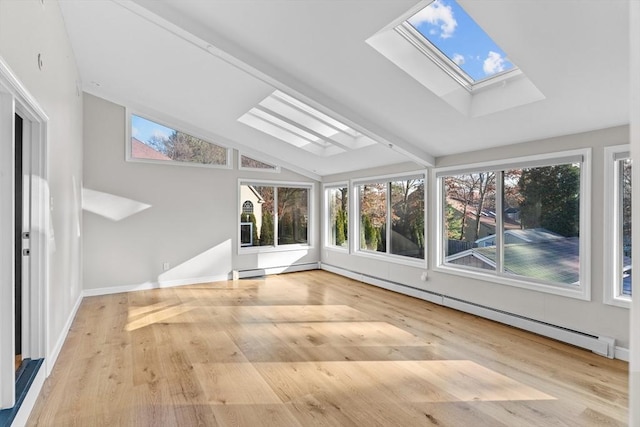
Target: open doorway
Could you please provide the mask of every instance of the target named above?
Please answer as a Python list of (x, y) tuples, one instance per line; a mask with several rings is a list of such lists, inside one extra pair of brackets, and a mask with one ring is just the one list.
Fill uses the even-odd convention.
[(22, 342), (22, 295), (24, 286), (23, 279), (23, 256), (28, 254), (23, 252), (23, 246), (22, 241), (24, 232), (28, 236), (29, 229), (25, 231), (23, 220), (25, 212), (24, 201), (29, 199), (24, 194), (23, 142), (23, 119), (17, 114), (15, 114), (14, 147), (14, 195), (15, 199), (14, 206), (14, 300), (15, 320), (14, 329), (15, 333), (14, 337), (15, 345), (15, 370), (18, 371), (23, 361)]

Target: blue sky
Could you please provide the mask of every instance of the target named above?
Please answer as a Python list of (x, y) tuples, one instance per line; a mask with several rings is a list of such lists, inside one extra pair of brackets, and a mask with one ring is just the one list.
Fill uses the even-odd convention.
[(409, 19), (409, 23), (455, 63), (475, 81), (481, 80), (495, 74), (515, 67), (507, 58), (505, 52), (500, 49), (493, 41), (454, 0), (436, 0)]
[(131, 115), (132, 131), (132, 137), (136, 138), (141, 141), (147, 143), (152, 136), (156, 136), (168, 138), (174, 131), (173, 129), (163, 126), (159, 124), (135, 115)]

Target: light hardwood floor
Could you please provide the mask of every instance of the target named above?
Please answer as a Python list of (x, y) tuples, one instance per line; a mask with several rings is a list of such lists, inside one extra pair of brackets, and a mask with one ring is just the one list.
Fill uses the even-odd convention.
[(250, 279), (84, 298), (56, 365), (41, 394), (29, 420), (29, 425), (50, 426), (299, 426), (593, 426), (626, 425), (627, 413), (627, 364), (496, 323), (320, 271), (314, 271)]

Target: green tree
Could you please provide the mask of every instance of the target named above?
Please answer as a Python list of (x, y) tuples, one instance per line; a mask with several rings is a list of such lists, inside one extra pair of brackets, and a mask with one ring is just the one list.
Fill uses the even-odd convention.
[(371, 220), (368, 215), (363, 215), (362, 223), (364, 230), (364, 237), (366, 244), (366, 248), (372, 250), (377, 250), (378, 244), (379, 230), (372, 224)]
[(521, 227), (525, 229), (534, 228), (544, 228), (566, 237), (572, 237), (579, 236), (579, 208), (580, 166), (569, 164), (523, 169), (518, 182), (521, 197), (520, 210)]
[(463, 235), (462, 224), (462, 215), (456, 210), (455, 210), (451, 204), (447, 203), (446, 208), (446, 215), (445, 219), (447, 231), (447, 239), (456, 239), (461, 240)]
[(271, 213), (267, 212), (263, 212), (262, 219), (262, 223), (260, 235), (260, 246), (272, 246), (274, 243), (274, 234), (273, 217)]
[(336, 242), (334, 243), (338, 246), (342, 246), (346, 240), (345, 225), (346, 217), (345, 213), (342, 209), (338, 209), (336, 214), (335, 231), (335, 238)]

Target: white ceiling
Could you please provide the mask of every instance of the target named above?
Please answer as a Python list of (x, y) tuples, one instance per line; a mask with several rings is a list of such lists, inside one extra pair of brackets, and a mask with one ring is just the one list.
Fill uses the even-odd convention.
[[(315, 177), (412, 160), (427, 166), (440, 156), (625, 124), (629, 122), (628, 0), (458, 0), (461, 4), (507, 53), (544, 95), (544, 100), (480, 117), (465, 116), (418, 83), (366, 43), (367, 39), (417, 6), (417, 0), (119, 0), (59, 0), (86, 91), (130, 107), (222, 145), (240, 149), (253, 156)], [(281, 90), (329, 114), (381, 143), (331, 157), (316, 156), (260, 132), (236, 120), (276, 89)]]

